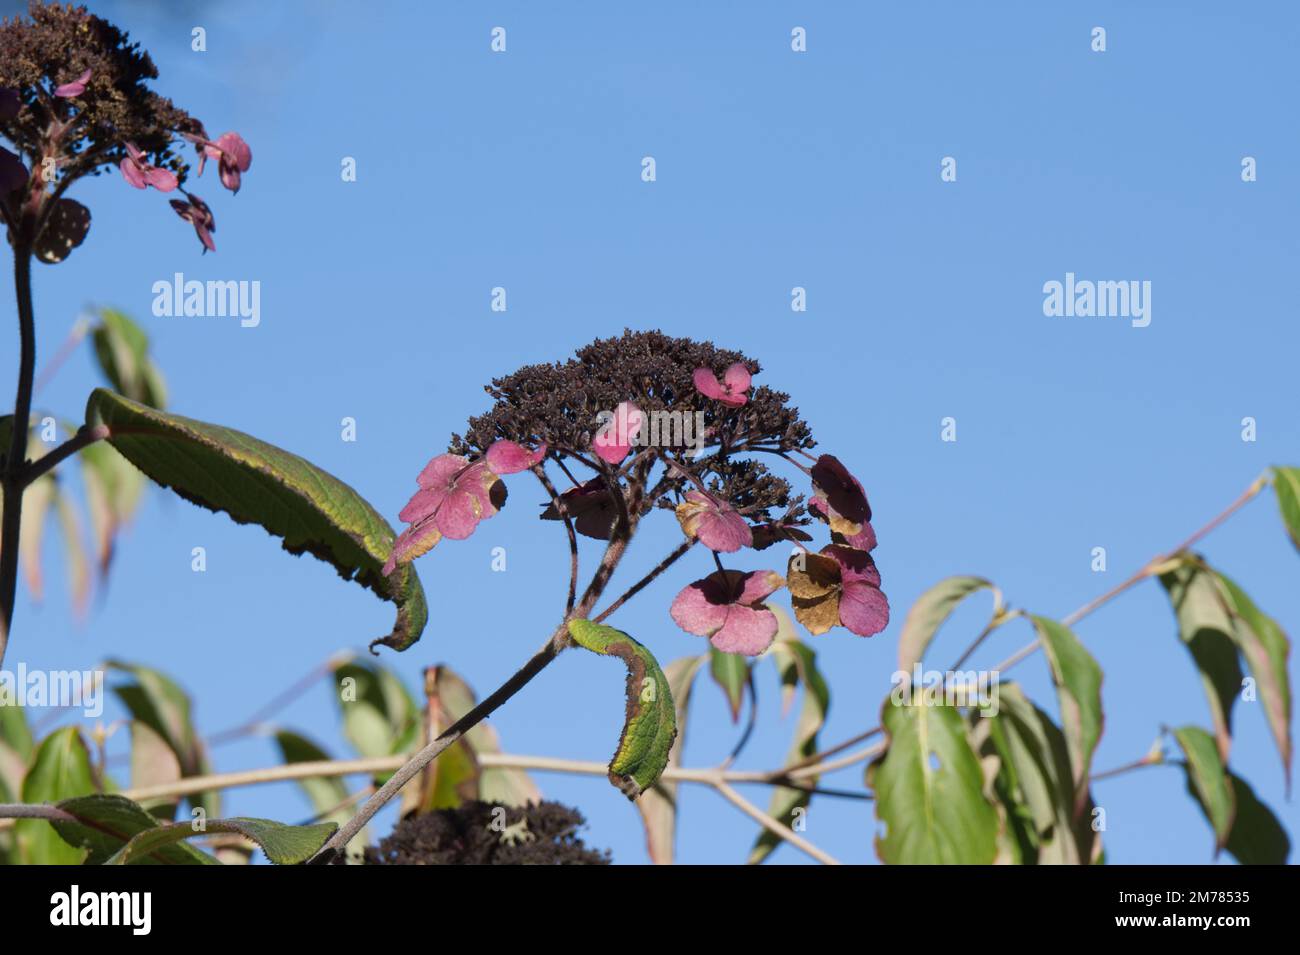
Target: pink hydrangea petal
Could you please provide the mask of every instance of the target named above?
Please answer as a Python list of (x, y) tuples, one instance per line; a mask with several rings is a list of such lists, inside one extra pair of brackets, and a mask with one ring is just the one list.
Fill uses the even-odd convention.
[(85, 91), (86, 86), (92, 75), (92, 70), (88, 69), (76, 80), (69, 83), (60, 85), (55, 88), (53, 92), (54, 96), (62, 98), (69, 98), (79, 96)]
[(752, 530), (744, 518), (729, 509), (716, 508), (704, 512), (699, 519), (697, 537), (708, 549), (721, 553), (733, 553), (753, 544)]
[(864, 550), (842, 545), (830, 545), (822, 550), (822, 554), (831, 557), (839, 564), (843, 581), (847, 584), (854, 581), (863, 581), (877, 587), (881, 585), (881, 578), (873, 558)]
[(603, 427), (593, 440), (593, 447), (597, 455), (611, 465), (617, 465), (626, 458), (631, 449), (633, 439), (640, 432), (643, 422), (643, 415), (639, 408), (631, 402), (622, 402), (617, 406), (611, 419)]
[(144, 177), (148, 184), (162, 192), (169, 192), (175, 190), (179, 184), (176, 175), (169, 170), (151, 166), (145, 173)]
[(251, 149), (239, 134), (234, 132), (226, 132), (217, 139), (215, 144), (225, 157), (232, 164), (241, 172), (248, 171), (251, 165)]
[(428, 551), (441, 539), (442, 535), (432, 519), (409, 527), (399, 535), (381, 572), (387, 577), (399, 563), (405, 564)]
[(728, 367), (724, 373), (723, 383), (728, 390), (735, 394), (741, 393), (749, 389), (752, 383), (752, 377), (747, 367), (742, 363), (737, 362)]
[(449, 492), (443, 488), (429, 488), (417, 491), (399, 513), (398, 518), (405, 523), (414, 523), (433, 515), (446, 497)]
[(726, 392), (715, 374), (707, 368), (702, 367), (694, 370), (693, 375), (693, 381), (696, 389), (706, 397), (717, 400), (723, 398)]
[(459, 489), (450, 493), (439, 508), (435, 518), (439, 530), (448, 538), (458, 540), (466, 539), (472, 534), (484, 516), (481, 500), (467, 489)]
[(125, 180), (133, 187), (142, 190), (147, 188), (148, 183), (140, 164), (129, 157), (125, 157), (120, 161), (119, 168)]
[(876, 533), (870, 522), (861, 525), (861, 530), (855, 534), (842, 536), (849, 547), (869, 552), (877, 547)]
[(764, 652), (774, 641), (779, 625), (776, 615), (765, 608), (756, 609), (744, 606), (732, 606), (727, 609), (726, 623), (709, 639), (713, 646), (723, 652), (755, 656)]
[(231, 165), (223, 162), (219, 164), (219, 177), (222, 185), (233, 193), (238, 193), (241, 185), (241, 175), (239, 169)]
[(467, 462), (464, 457), (447, 453), (431, 459), (417, 476), (417, 484), (423, 488), (440, 487), (444, 489), (450, 489), (457, 474), (466, 466)]
[(743, 604), (757, 604), (785, 585), (785, 580), (781, 575), (769, 570), (747, 572), (743, 576), (743, 586), (736, 602)]
[(853, 524), (863, 524), (871, 519), (872, 513), (864, 490), (861, 484), (838, 459), (831, 455), (821, 455), (811, 469), (814, 488), (818, 496), (824, 498), (832, 511)]
[(548, 447), (543, 443), (535, 450), (530, 450), (515, 442), (502, 439), (493, 443), (486, 453), (487, 466), (497, 475), (506, 475), (520, 472), (537, 465), (545, 456)]
[(840, 596), (839, 611), (841, 623), (853, 633), (863, 636), (872, 636), (884, 630), (889, 623), (889, 606), (885, 594), (875, 585), (866, 580), (851, 580), (845, 582)]
[(708, 577), (688, 585), (678, 594), (670, 608), (670, 617), (686, 632), (701, 636), (711, 636), (719, 630), (726, 621), (728, 604), (721, 602), (719, 589)]

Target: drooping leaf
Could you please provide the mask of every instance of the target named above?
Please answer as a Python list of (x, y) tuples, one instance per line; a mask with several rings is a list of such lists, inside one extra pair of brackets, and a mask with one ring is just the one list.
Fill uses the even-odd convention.
[(166, 389), (161, 374), (150, 357), (148, 336), (140, 326), (123, 313), (111, 308), (100, 308), (97, 314), (99, 320), (92, 330), (92, 340), (96, 357), (103, 373), (115, 390), (129, 399), (156, 409), (164, 409), (166, 402)]
[[(91, 794), (97, 789), (87, 746), (78, 729), (73, 726), (54, 731), (39, 744), (22, 785), (22, 802), (27, 803), (56, 803), (69, 798)], [(85, 853), (65, 843), (45, 820), (38, 819), (20, 819), (14, 824), (19, 858), (25, 864), (80, 864)]]
[(1276, 621), (1264, 614), (1238, 585), (1221, 572), (1217, 576), (1227, 608), (1233, 619), (1233, 636), (1255, 680), (1260, 700), (1264, 705), (1266, 717), (1281, 757), (1288, 789), (1290, 785), (1292, 748), (1290, 731), (1292, 700), (1287, 666), (1290, 647), (1288, 638)]
[(121, 530), (132, 518), (139, 503), (145, 480), (141, 472), (108, 443), (102, 441), (88, 445), (78, 454), (94, 542), (96, 568), (101, 577), (107, 572), (113, 555), (116, 539)]
[(309, 553), (333, 565), (344, 578), (354, 580), (397, 606), (397, 619), (392, 633), (376, 641), (401, 651), (420, 637), (428, 617), (424, 594), (415, 570), (406, 565), (387, 577), (380, 572), (396, 536), (386, 521), (355, 490), (303, 459), (238, 431), (158, 411), (103, 389), (96, 389), (88, 400), (87, 424), (103, 423), (110, 429), (109, 443), (150, 478), (196, 504), (215, 511), (226, 511), (238, 523), (256, 523), (282, 539), (285, 549), (294, 554)]
[(938, 630), (966, 597), (984, 588), (992, 589), (995, 599), (995, 613), (1001, 609), (1002, 599), (999, 590), (989, 580), (971, 576), (954, 576), (942, 580), (920, 596), (908, 612), (899, 641), (898, 659), (900, 672), (911, 674), (916, 664), (922, 661), (925, 653)]
[(1283, 521), (1289, 535), (1295, 547), (1300, 551), (1300, 468), (1292, 467), (1272, 467), (1274, 489)]
[(1242, 865), (1285, 865), (1289, 857), (1290, 843), (1287, 832), (1270, 809), (1259, 800), (1247, 782), (1229, 772), (1236, 812), (1233, 827), (1226, 844), (1226, 850)]
[(186, 839), (210, 834), (235, 833), (257, 842), (273, 864), (300, 864), (315, 855), (338, 827), (333, 822), (304, 826), (292, 826), (270, 820), (245, 817), (235, 817), (227, 819), (208, 820), (201, 831), (196, 831), (191, 823), (164, 824), (142, 832), (135, 836), (105, 863), (111, 865), (134, 864), (168, 846), (174, 845)]
[(1032, 616), (1033, 623), (1039, 634), (1057, 691), (1064, 731), (1068, 745), (1076, 789), (1075, 815), (1082, 812), (1087, 798), (1089, 773), (1092, 757), (1102, 732), (1103, 720), (1101, 693), (1102, 672), (1095, 660), (1069, 629), (1057, 622), (1040, 616)]
[(1226, 762), (1231, 748), (1232, 732), (1232, 707), (1242, 687), (1242, 674), (1231, 620), (1212, 572), (1197, 562), (1189, 561), (1161, 575), (1160, 579), (1167, 592), (1177, 618), (1180, 638), (1187, 647), (1198, 669), (1207, 697), (1220, 760)]
[[(207, 775), (211, 770), (205, 747), (193, 724), (190, 697), (174, 680), (157, 670), (121, 661), (111, 660), (106, 663), (107, 668), (129, 674), (135, 682), (114, 686), (114, 692), (133, 717), (149, 726), (165, 741), (175, 755), (184, 777)], [(209, 817), (219, 814), (219, 794), (215, 791), (187, 797), (191, 806), (202, 809)]]
[[(58, 803), (58, 808), (76, 817), (74, 821), (56, 821), (48, 824), (69, 847), (86, 851), (85, 864), (94, 865), (103, 864), (134, 837), (157, 827), (160, 820), (136, 803), (119, 795), (94, 794), (65, 800)], [(160, 865), (215, 865), (216, 860), (186, 843), (161, 845), (137, 858), (139, 864)], [(184, 828), (189, 829), (191, 824), (185, 822)]]
[(69, 497), (60, 491), (55, 494), (54, 503), (61, 532), (61, 542), (69, 580), (69, 585), (74, 612), (79, 616), (84, 614), (89, 599), (90, 583), (90, 572), (83, 545), (81, 526), (77, 513)]
[[(657, 865), (670, 865), (674, 862), (678, 783), (661, 778), (635, 802), (646, 832), (648, 851), (652, 862)], [(678, 728), (678, 734), (670, 749), (667, 767), (680, 766), (692, 688), (697, 674), (707, 659), (705, 655), (676, 659), (663, 668), (676, 706), (675, 718)]]
[[(789, 688), (802, 686), (804, 694), (791, 748), (788, 752), (785, 765), (789, 766), (815, 754), (818, 749), (818, 735), (825, 721), (830, 701), (829, 687), (816, 665), (816, 655), (806, 644), (797, 639), (775, 642), (770, 651), (777, 666), (783, 693)], [(793, 830), (799, 813), (807, 811), (811, 801), (811, 793), (785, 786), (773, 787), (767, 814)], [(764, 827), (759, 833), (748, 857), (748, 864), (760, 864), (783, 841)], [(808, 777), (806, 783), (816, 786), (817, 777)]]
[[(1030, 702), (1015, 683), (999, 683), (997, 714), (986, 716), (975, 710), (971, 716), (973, 740), (981, 727), (989, 727), (980, 754), (995, 753), (999, 759), (998, 775), (993, 786), (997, 798), (1003, 803), (1010, 837), (1016, 840), (1022, 863), (1085, 865), (1097, 862), (1101, 855), (1100, 835), (1093, 829), (1091, 811), (1075, 815), (1075, 785), (1066, 736), (1047, 714)], [(1092, 809), (1089, 798), (1084, 809)]]
[(1217, 745), (1210, 734), (1196, 726), (1184, 726), (1172, 732), (1184, 755), (1188, 790), (1198, 802), (1210, 823), (1215, 835), (1215, 854), (1225, 846), (1232, 829), (1236, 811), (1234, 791), (1219, 755)]
[(710, 673), (715, 683), (722, 689), (727, 701), (733, 723), (738, 723), (746, 689), (750, 676), (750, 661), (739, 654), (724, 652), (710, 646)]
[(569, 621), (569, 632), (578, 644), (598, 654), (616, 656), (623, 661), (628, 671), (626, 686), (627, 702), (625, 720), (618, 747), (610, 763), (609, 776), (611, 782), (633, 801), (656, 782), (667, 765), (670, 751), (677, 732), (673, 699), (667, 679), (650, 651), (627, 634), (610, 627), (579, 619)]
[(990, 864), (996, 859), (999, 822), (997, 811), (985, 797), (982, 768), (968, 741), (965, 724), (955, 707), (917, 702), (899, 705), (887, 697), (881, 717), (889, 745), (883, 756), (869, 767), (869, 781), (874, 791), (877, 820), (885, 825), (885, 833), (876, 837), (876, 852), (887, 864)]

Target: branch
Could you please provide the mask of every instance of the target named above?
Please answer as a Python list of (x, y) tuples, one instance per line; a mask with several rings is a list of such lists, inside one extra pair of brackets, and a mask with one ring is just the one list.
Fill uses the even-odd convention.
[(311, 864), (328, 864), (390, 799), (446, 749), (518, 692), (550, 663), (564, 647), (568, 638), (566, 625), (562, 624), (540, 650), (519, 670), (495, 691), (406, 761), (397, 771), (326, 844), (316, 856), (309, 860)]
[(24, 487), (34, 482), (43, 475), (51, 470), (64, 460), (88, 446), (109, 436), (109, 430), (105, 425), (82, 426), (76, 433), (76, 434), (50, 453), (28, 464), (19, 476), (19, 480)]
[(748, 816), (773, 833), (796, 847), (824, 865), (840, 865), (836, 859), (795, 833), (789, 828), (746, 800), (724, 781), (718, 780), (713, 787), (729, 802)]
[(568, 511), (567, 502), (557, 493), (556, 489), (545, 472), (543, 465), (540, 463), (530, 468), (549, 495), (564, 524), (569, 542), (571, 558), (571, 566), (569, 586), (565, 614), (571, 614), (575, 607), (577, 580), (579, 573), (579, 557), (578, 544), (573, 523)]
[(692, 548), (697, 539), (692, 538), (684, 540), (639, 581), (631, 587), (604, 610), (594, 618), (593, 622), (600, 623), (652, 582)]

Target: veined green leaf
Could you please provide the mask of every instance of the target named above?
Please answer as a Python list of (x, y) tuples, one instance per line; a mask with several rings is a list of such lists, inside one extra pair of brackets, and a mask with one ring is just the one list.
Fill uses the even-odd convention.
[[(816, 655), (806, 644), (797, 639), (774, 641), (770, 652), (777, 666), (784, 694), (787, 688), (804, 687), (801, 709), (796, 724), (793, 742), (786, 758), (786, 766), (791, 765), (815, 754), (818, 748), (818, 735), (824, 724), (830, 701), (829, 687), (816, 665)], [(811, 801), (811, 794), (803, 790), (778, 785), (773, 790), (768, 809), (769, 816), (794, 829), (799, 811), (806, 811)], [(783, 841), (764, 827), (758, 835), (747, 860), (748, 864), (760, 864)], [(818, 777), (810, 777), (807, 782), (815, 787)]]
[(1248, 595), (1226, 575), (1217, 573), (1226, 607), (1233, 618), (1233, 636), (1256, 682), (1260, 701), (1264, 704), (1266, 717), (1281, 756), (1288, 789), (1290, 785), (1292, 746), (1290, 731), (1292, 702), (1287, 665), (1289, 654), (1289, 640), (1276, 621), (1261, 612)]
[(260, 846), (273, 864), (297, 864), (305, 861), (317, 853), (338, 827), (333, 822), (304, 826), (292, 826), (269, 820), (245, 817), (236, 817), (228, 819), (208, 820), (202, 830), (196, 830), (191, 823), (164, 824), (137, 834), (105, 863), (111, 865), (132, 864), (186, 839), (210, 834), (233, 833), (249, 838)]
[[(635, 802), (646, 832), (648, 851), (652, 862), (657, 865), (670, 865), (674, 862), (678, 783), (661, 778)], [(708, 657), (703, 655), (672, 660), (664, 669), (676, 707), (675, 717), (678, 728), (678, 733), (670, 749), (667, 767), (680, 766), (692, 689), (696, 676)]]
[(887, 697), (882, 712), (882, 723), (888, 739), (888, 750), (869, 768), (869, 780), (874, 792), (877, 819), (887, 828), (876, 840), (877, 855), (887, 864), (989, 864), (996, 860), (999, 816), (985, 796), (982, 768), (967, 739), (965, 724), (956, 708), (919, 702), (899, 705)]
[[(96, 788), (88, 749), (77, 728), (73, 726), (54, 731), (40, 743), (22, 786), (22, 802), (27, 803), (56, 803), (69, 798), (93, 793)], [(44, 819), (20, 819), (15, 824), (19, 859), (25, 864), (80, 864), (85, 853), (63, 841)]]
[(103, 389), (96, 389), (88, 400), (87, 424), (104, 424), (110, 429), (109, 443), (150, 478), (196, 504), (215, 511), (225, 511), (238, 523), (256, 523), (283, 540), (284, 548), (294, 554), (308, 553), (333, 565), (345, 579), (353, 579), (397, 607), (397, 621), (391, 633), (375, 641), (401, 651), (420, 637), (428, 617), (424, 594), (415, 570), (406, 565), (387, 577), (380, 572), (396, 536), (386, 521), (355, 490), (303, 459), (238, 431), (158, 411)]
[(1069, 629), (1057, 622), (1040, 616), (1033, 616), (1032, 621), (1039, 634), (1057, 691), (1063, 726), (1069, 750), (1076, 790), (1075, 813), (1081, 813), (1087, 800), (1089, 773), (1092, 757), (1102, 732), (1103, 720), (1101, 693), (1102, 672), (1095, 660)]
[(1236, 811), (1234, 790), (1219, 755), (1217, 745), (1209, 733), (1195, 726), (1184, 726), (1172, 732), (1184, 755), (1188, 790), (1198, 802), (1210, 823), (1215, 835), (1215, 854), (1226, 845), (1232, 829)]
[[(418, 740), (420, 731), (420, 714), (414, 699), (400, 679), (387, 668), (376, 664), (348, 663), (335, 668), (336, 696), (343, 721), (344, 735), (362, 756), (373, 757), (399, 754), (410, 751)], [(375, 777), (377, 782), (387, 778), (390, 774)]]
[[(84, 864), (93, 865), (102, 864), (138, 834), (152, 830), (159, 825), (158, 819), (136, 803), (122, 796), (96, 794), (60, 801), (58, 808), (76, 817), (75, 821), (56, 821), (49, 824), (68, 845), (88, 852)], [(181, 843), (160, 846), (138, 858), (139, 864), (162, 865), (216, 865), (216, 860), (191, 846)]]
[(651, 652), (627, 634), (610, 627), (579, 619), (569, 621), (569, 632), (578, 644), (598, 654), (616, 656), (624, 662), (628, 671), (626, 687), (627, 703), (625, 721), (618, 748), (609, 765), (609, 779), (633, 801), (657, 781), (667, 764), (671, 748), (677, 732), (673, 699), (667, 679)]
[[(136, 682), (114, 686), (114, 692), (135, 719), (145, 723), (166, 742), (175, 755), (184, 777), (207, 775), (212, 771), (205, 748), (192, 722), (190, 697), (174, 680), (157, 670), (117, 660), (108, 660), (106, 668), (129, 674)], [(210, 817), (219, 814), (219, 795), (216, 791), (189, 796), (190, 806), (203, 808)]]
[(922, 594), (913, 605), (905, 619), (899, 643), (898, 659), (900, 672), (911, 674), (916, 664), (920, 662), (938, 630), (966, 597), (984, 588), (990, 588), (994, 594), (994, 613), (1001, 611), (1002, 595), (991, 582), (982, 578), (970, 576), (955, 576), (944, 579)]
[(1188, 649), (1198, 669), (1208, 700), (1220, 760), (1226, 763), (1230, 751), (1232, 735), (1232, 707), (1242, 687), (1242, 674), (1233, 633), (1233, 625), (1212, 572), (1198, 562), (1190, 560), (1160, 576), (1176, 615), (1181, 639)]
[[(353, 810), (343, 805), (349, 796), (348, 786), (342, 777), (307, 777), (296, 782), (307, 797), (319, 820), (341, 826), (349, 819)], [(332, 757), (322, 748), (305, 736), (286, 730), (279, 730), (274, 736), (285, 764), (304, 762), (327, 761)], [(356, 860), (368, 842), (368, 829), (363, 829), (350, 842), (345, 851), (350, 860)]]

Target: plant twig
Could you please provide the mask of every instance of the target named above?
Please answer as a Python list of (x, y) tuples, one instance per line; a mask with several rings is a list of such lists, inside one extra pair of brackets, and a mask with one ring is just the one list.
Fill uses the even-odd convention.
[(611, 615), (630, 599), (651, 583), (694, 546), (696, 539), (692, 538), (684, 540), (649, 572), (594, 618), (593, 622), (600, 623)]
[(724, 781), (719, 780), (713, 784), (716, 791), (735, 807), (768, 830), (802, 851), (817, 861), (827, 865), (839, 865), (839, 861), (811, 843), (780, 822), (749, 802)]
[(567, 503), (558, 492), (545, 472), (543, 465), (540, 463), (530, 468), (551, 498), (553, 504), (561, 518), (567, 533), (571, 559), (570, 578), (565, 613), (569, 614), (573, 612), (576, 600), (576, 591), (579, 572), (579, 553), (577, 539), (573, 522), (568, 510)]
[(47, 455), (31, 462), (21, 473), (20, 480), (24, 486), (29, 485), (51, 470), (64, 460), (88, 446), (109, 436), (109, 429), (103, 425), (88, 426), (82, 425), (74, 435)]

